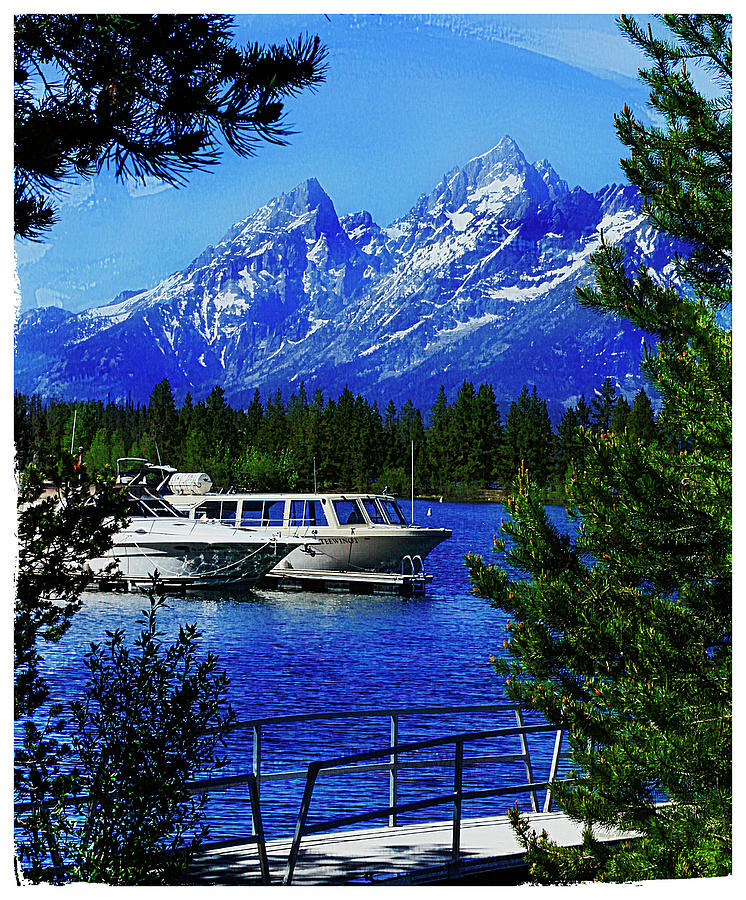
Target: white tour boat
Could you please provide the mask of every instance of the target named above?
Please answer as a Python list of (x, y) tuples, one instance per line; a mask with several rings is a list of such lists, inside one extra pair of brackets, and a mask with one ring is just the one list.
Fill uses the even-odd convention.
[(386, 494), (333, 492), (283, 493), (213, 493), (211, 480), (206, 473), (179, 473), (161, 466), (164, 477), (159, 487), (172, 505), (196, 521), (216, 520), (243, 530), (266, 529), (277, 530), (286, 538), (300, 539), (301, 543), (268, 572), (268, 580), (289, 582), (325, 582), (327, 586), (335, 581), (346, 587), (397, 581), (400, 586), (416, 588), (416, 581), (431, 580), (424, 573), (424, 559), (431, 550), (451, 536), (451, 529), (418, 526), (408, 523), (396, 499)]
[(280, 534), (280, 529), (263, 528), (252, 530), (235, 527), (216, 521), (189, 518), (152, 490), (147, 479), (157, 467), (152, 467), (144, 460), (122, 459), (118, 461), (118, 481), (128, 493), (130, 504), (128, 524), (113, 536), (113, 546), (104, 556), (89, 560), (88, 564), (99, 585), (147, 586), (156, 571), (163, 586), (204, 588), (221, 587), (246, 588), (256, 584), (287, 555), (312, 539)]

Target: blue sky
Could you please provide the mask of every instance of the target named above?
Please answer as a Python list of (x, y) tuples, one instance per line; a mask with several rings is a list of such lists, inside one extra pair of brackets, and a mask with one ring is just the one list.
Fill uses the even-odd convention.
[(207, 173), (196, 173), (184, 189), (117, 184), (109, 173), (71, 187), (60, 210), (60, 222), (42, 245), (16, 243), (21, 309), (54, 304), (77, 310), (106, 302), (122, 291), (148, 287), (191, 262), (207, 245), (217, 243), (230, 226), (278, 194), (316, 176), (333, 201), (339, 215), (367, 208), (381, 226), (406, 213), (420, 194), (429, 192), (447, 170), (489, 150), (506, 133), (517, 142), (530, 162), (546, 157), (567, 182), (592, 190), (622, 179), (618, 160), (623, 151), (613, 130), (613, 115), (627, 102), (644, 115), (646, 91), (635, 75), (641, 59), (618, 30), (612, 15), (403, 15), (309, 14), (236, 16), (237, 41), (279, 42), (304, 32), (318, 33), (329, 49), (328, 80), (314, 93), (307, 92), (289, 102), (286, 116), (297, 132), (288, 148), (262, 147), (255, 158), (244, 160), (226, 153), (220, 166)]

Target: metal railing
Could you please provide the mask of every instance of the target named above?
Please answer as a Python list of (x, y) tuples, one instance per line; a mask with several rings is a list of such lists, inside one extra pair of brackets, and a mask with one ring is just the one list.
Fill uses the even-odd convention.
[[(290, 883), (303, 836), (385, 816), (389, 827), (397, 827), (399, 814), (449, 803), (453, 804), (452, 856), (455, 863), (460, 853), (460, 829), (462, 801), (468, 799), (482, 799), (508, 794), (529, 794), (532, 812), (539, 812), (538, 791), (546, 790), (542, 811), (551, 810), (551, 787), (556, 778), (562, 751), (563, 732), (551, 724), (525, 725), (522, 709), (516, 704), (502, 703), (459, 706), (397, 707), (267, 717), (235, 723), (231, 731), (250, 730), (253, 738), (252, 772), (192, 783), (193, 792), (213, 792), (244, 784), (248, 785), (252, 819), (252, 837), (240, 840), (257, 843), (263, 883), (270, 883), (260, 804), (261, 784), (292, 779), (305, 779), (305, 785), (284, 880)], [(384, 748), (309, 762), (306, 768), (263, 771), (262, 736), (269, 727), (285, 729), (292, 725), (337, 720), (359, 720), (371, 718), (387, 719), (390, 744)], [(389, 802), (387, 806), (362, 813), (326, 820), (309, 825), (307, 820), (315, 784), (321, 774), (340, 776), (377, 771), (389, 771)], [(400, 719), (474, 713), (486, 714), (513, 713), (516, 725), (464, 733), (400, 744)], [(399, 803), (398, 774), (404, 770), (414, 770), (432, 766), (454, 767), (454, 790), (448, 794), (407, 803)], [(521, 784), (467, 791), (463, 790), (462, 780), (464, 768), (493, 762), (506, 763), (523, 763), (526, 781)], [(548, 779), (543, 782), (535, 782), (527, 735), (556, 732)], [(504, 739), (513, 737), (519, 740), (520, 752), (464, 756), (464, 744), (489, 739)], [(454, 757), (403, 760), (401, 755), (448, 745), (454, 745)]]
[[(515, 759), (516, 755), (464, 757), (464, 744), (486, 739), (519, 735), (523, 741), (527, 733), (536, 733), (556, 731), (553, 725), (523, 726), (514, 728), (503, 728), (468, 733), (398, 745), (382, 750), (376, 750), (310, 763), (308, 767), (304, 792), (284, 877), (283, 884), (291, 884), (303, 837), (309, 835), (401, 813), (417, 811), (446, 804), (453, 804), (451, 851), (451, 863), (458, 867), (461, 853), (460, 846), (462, 807), (463, 800), (488, 798), (504, 795), (528, 792), (532, 796), (532, 811), (538, 811), (536, 791), (542, 789), (549, 791), (555, 778), (537, 784), (530, 775), (525, 784), (467, 790), (463, 789), (463, 774), (465, 766), (489, 761)], [(359, 764), (393, 755), (445, 746), (454, 744), (453, 760), (427, 759), (418, 763), (408, 763), (407, 767), (453, 763), (454, 773), (453, 791), (447, 794), (370, 810), (361, 813), (317, 821), (309, 826), (308, 819), (314, 787), (320, 773), (345, 774), (354, 771), (369, 771), (374, 767)], [(559, 733), (555, 744), (562, 743)]]
[[(397, 773), (401, 768), (417, 768), (417, 764), (403, 764), (398, 761), (395, 747), (398, 742), (400, 721), (406, 718), (426, 717), (478, 713), (482, 714), (511, 713), (515, 716), (522, 751), (515, 755), (490, 758), (483, 761), (523, 761), (528, 782), (533, 779), (531, 760), (524, 727), (523, 712), (519, 705), (510, 703), (491, 704), (412, 707), (383, 707), (379, 708), (266, 717), (235, 723), (231, 731), (250, 730), (253, 736), (252, 767), (260, 793), (262, 783), (306, 777), (306, 769), (280, 770), (265, 773), (262, 762), (262, 739), (265, 729), (272, 727), (284, 728), (296, 724), (315, 722), (378, 718), (389, 719), (389, 734), (392, 753), (389, 763), (376, 765), (374, 769), (388, 769), (390, 773), (390, 805), (396, 805), (397, 795)], [(556, 774), (561, 752), (562, 734), (558, 733), (553, 754), (551, 773)], [(536, 811), (537, 798), (534, 794), (532, 805)], [(396, 821), (394, 816), (389, 824), (395, 827)], [(557, 730), (552, 726), (547, 730)]]

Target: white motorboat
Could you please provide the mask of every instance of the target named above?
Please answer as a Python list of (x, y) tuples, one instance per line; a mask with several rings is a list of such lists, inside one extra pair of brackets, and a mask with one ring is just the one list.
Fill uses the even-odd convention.
[[(130, 518), (127, 525), (113, 536), (113, 547), (104, 555), (87, 563), (101, 585), (122, 584), (127, 586), (148, 585), (157, 571), (162, 585), (205, 588), (229, 586), (236, 588), (250, 587), (256, 584), (287, 555), (312, 539), (281, 534), (281, 529), (261, 528), (248, 530), (213, 520), (189, 518), (151, 490), (146, 481), (153, 468), (143, 460), (118, 460), (118, 482), (126, 488), (130, 503)], [(133, 473), (122, 468), (123, 463), (140, 463), (139, 471)]]
[(173, 506), (196, 521), (217, 520), (242, 530), (265, 529), (278, 530), (284, 537), (300, 539), (302, 544), (284, 557), (269, 573), (269, 577), (328, 575), (343, 573), (353, 580), (356, 574), (362, 579), (366, 573), (417, 574), (424, 571), (424, 559), (431, 550), (452, 535), (449, 529), (418, 526), (408, 523), (396, 499), (386, 494), (329, 492), (289, 493), (212, 493), (210, 477), (204, 473), (169, 473), (162, 467), (164, 475), (160, 488)]

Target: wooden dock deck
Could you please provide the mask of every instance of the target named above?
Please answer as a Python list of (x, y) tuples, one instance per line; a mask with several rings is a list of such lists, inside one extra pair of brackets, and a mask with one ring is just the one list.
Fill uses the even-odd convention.
[[(506, 815), (461, 820), (461, 852), (459, 866), (454, 866), (451, 859), (452, 821), (447, 821), (311, 835), (303, 839), (292, 883), (300, 885), (391, 884), (429, 884), (457, 880), (486, 884), (519, 883), (525, 879), (523, 855)], [(256, 844), (237, 844), (202, 851), (190, 872), (188, 883), (198, 885), (236, 885), (261, 884), (259, 859)], [(560, 812), (526, 814), (533, 827), (539, 834), (545, 828), (550, 839), (563, 846), (580, 845), (583, 828)], [(282, 884), (292, 839), (288, 838), (267, 841), (267, 850), (272, 884)], [(635, 835), (609, 831), (598, 833), (601, 840), (616, 841), (631, 838)]]

